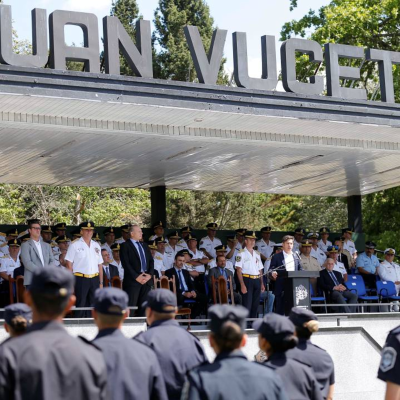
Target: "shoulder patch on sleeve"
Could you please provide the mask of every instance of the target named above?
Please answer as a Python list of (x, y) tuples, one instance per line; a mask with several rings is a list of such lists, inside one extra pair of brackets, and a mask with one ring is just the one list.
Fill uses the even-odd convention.
[(236, 262), (240, 262), (241, 260), (241, 256), (236, 256), (235, 259)]
[(385, 347), (382, 352), (381, 361), (379, 369), (383, 372), (387, 372), (393, 368), (396, 362), (397, 355), (397, 351), (392, 347)]

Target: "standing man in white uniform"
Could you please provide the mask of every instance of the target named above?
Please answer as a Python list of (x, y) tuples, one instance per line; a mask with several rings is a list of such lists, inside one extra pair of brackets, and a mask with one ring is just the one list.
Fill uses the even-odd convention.
[(204, 253), (207, 258), (210, 259), (216, 258), (216, 254), (215, 249), (216, 246), (222, 245), (222, 243), (220, 239), (216, 238), (216, 233), (218, 228), (218, 224), (214, 223), (210, 223), (208, 224), (207, 225), (207, 236), (201, 239), (199, 246), (200, 250)]
[(264, 263), (266, 262), (268, 258), (270, 258), (273, 252), (274, 248), (275, 242), (274, 242), (270, 240), (272, 229), (272, 228), (268, 226), (261, 228), (261, 231), (262, 239), (256, 242), (257, 250), (260, 252), (261, 258)]

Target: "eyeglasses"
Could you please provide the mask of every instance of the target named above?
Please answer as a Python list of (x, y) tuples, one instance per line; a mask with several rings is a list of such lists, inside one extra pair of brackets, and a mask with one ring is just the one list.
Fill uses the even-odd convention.
[(42, 227), (32, 227), (29, 229), (39, 230), (40, 232), (41, 228)]

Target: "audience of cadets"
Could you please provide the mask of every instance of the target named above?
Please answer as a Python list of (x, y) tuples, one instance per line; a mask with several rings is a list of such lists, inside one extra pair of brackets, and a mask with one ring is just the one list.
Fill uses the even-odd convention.
[(120, 227), (121, 235), (121, 237), (115, 240), (115, 243), (121, 244), (128, 240), (130, 237), (129, 229), (131, 225), (132, 224), (125, 224)]
[(17, 239), (19, 234), (17, 229), (16, 229), (12, 228), (14, 229), (10, 229), (4, 234), (6, 235), (5, 238), (4, 242), (0, 245), (0, 253), (5, 254), (3, 255), (8, 255), (9, 253), (8, 242), (13, 239)]
[(302, 241), (305, 234), (305, 230), (302, 228), (296, 228), (294, 232), (293, 248), (293, 252), (298, 252)]
[(352, 236), (353, 232), (351, 228), (346, 228), (342, 229), (342, 234), (344, 238), (343, 245), (343, 250), (347, 250), (352, 258), (349, 259), (350, 267), (354, 267), (356, 261), (357, 255), (357, 251), (355, 245), (355, 244), (352, 240)]
[[(228, 253), (228, 248), (223, 245), (218, 245), (220, 246), (216, 246), (215, 250), (217, 257), (220, 255), (225, 256), (226, 260), (226, 269), (231, 271), (234, 276), (235, 272), (235, 269), (233, 263), (229, 260), (227, 255)], [(216, 259), (213, 259), (208, 262), (209, 271), (217, 266), (217, 262)]]
[(337, 246), (333, 245), (328, 247), (327, 251), (328, 253), (328, 257), (334, 260), (335, 264), (334, 267), (334, 271), (340, 272), (345, 282), (347, 282), (348, 278), (348, 273), (344, 265), (344, 264), (339, 261), (338, 260), (339, 250)]
[(318, 242), (318, 247), (325, 253), (327, 253), (327, 248), (330, 246), (332, 246), (332, 242), (328, 240), (329, 235), (330, 233), (330, 229), (326, 227), (322, 227), (319, 231), (319, 234), (321, 238)]
[(272, 258), (269, 269), (269, 274), (274, 283), (274, 288), (275, 302), (276, 306), (275, 309), (277, 313), (283, 315), (284, 313), (284, 279), (287, 275), (287, 272), (294, 271), (301, 271), (302, 269), (300, 259), (297, 254), (293, 250), (293, 246), (294, 240), (293, 236), (285, 235), (282, 239), (282, 247), (283, 251)]
[(390, 281), (394, 283), (396, 288), (396, 295), (399, 296), (400, 294), (400, 265), (394, 262), (393, 261), (396, 253), (393, 248), (387, 248), (384, 252), (384, 261), (380, 264), (378, 269), (380, 277), (382, 281)]
[(28, 329), (32, 323), (32, 310), (27, 304), (23, 303), (15, 303), (5, 307), (4, 314), (4, 325), (5, 331), (9, 334), (9, 338), (4, 341), (0, 344), (2, 346), (13, 338), (21, 336), (26, 333)]
[(153, 234), (149, 237), (149, 241), (153, 241), (159, 237), (165, 236), (164, 235), (164, 226), (162, 221), (158, 221), (152, 225)]
[(172, 291), (164, 289), (157, 289), (150, 292), (146, 302), (142, 305), (145, 310), (148, 327), (147, 331), (139, 333), (136, 337), (136, 339), (148, 345), (154, 350), (156, 354), (163, 373), (169, 400), (177, 400), (181, 398), (182, 389), (187, 372), (198, 365), (207, 361), (204, 349), (199, 339), (181, 327), (175, 319), (178, 309), (177, 298)]
[(311, 343), (310, 339), (313, 333), (319, 331), (318, 318), (312, 311), (296, 307), (291, 310), (289, 315), (289, 319), (295, 326), (295, 335), (298, 339), (298, 343), (296, 347), (286, 352), (287, 357), (295, 359), (311, 366), (317, 380), (321, 387), (321, 393), (324, 399), (328, 400), (332, 400), (333, 396), (335, 379), (334, 364), (332, 358), (326, 351)]
[(240, 251), (236, 257), (235, 265), (238, 281), (240, 285), (240, 292), (242, 296), (242, 303), (249, 311), (249, 318), (257, 318), (261, 292), (265, 291), (263, 276), (263, 265), (259, 251), (254, 250), (256, 238), (256, 233), (248, 230), (245, 234), (245, 247)]
[(185, 253), (189, 254), (187, 250), (182, 250), (175, 255), (173, 267), (165, 271), (165, 275), (170, 279), (175, 278), (176, 288), (176, 294), (179, 307), (183, 305), (185, 300), (191, 300), (195, 302), (192, 309), (192, 318), (196, 318), (205, 309), (208, 300), (206, 295), (196, 290), (192, 279), (188, 270), (184, 268), (185, 264)]
[(103, 355), (97, 348), (81, 339), (70, 336), (62, 324), (62, 319), (75, 303), (74, 288), (74, 277), (67, 269), (48, 266), (37, 271), (33, 276), (29, 291), (25, 293), (27, 303), (32, 309), (32, 317), (33, 323), (26, 335), (14, 338), (0, 346), (0, 399), (54, 400), (55, 398), (72, 399), (100, 400), (108, 398), (107, 387), (107, 370)]
[(334, 240), (333, 244), (338, 247), (338, 261), (342, 263), (345, 267), (347, 271), (350, 271), (350, 266), (349, 259), (351, 259), (350, 253), (346, 250), (343, 250), (343, 246), (344, 238), (339, 237), (335, 237)]
[(312, 244), (311, 253), (310, 255), (315, 258), (316, 258), (321, 268), (324, 263), (327, 257), (326, 253), (320, 248), (318, 244), (319, 244), (318, 237), (319, 239), (319, 234), (315, 232), (312, 232), (307, 235), (307, 237), (311, 242)]
[(370, 240), (365, 243), (365, 251), (359, 255), (356, 260), (356, 266), (359, 274), (361, 274), (367, 287), (372, 288), (376, 288), (376, 275), (378, 275), (378, 268), (380, 263), (378, 259), (374, 253), (375, 252), (376, 244)]
[(106, 249), (108, 252), (110, 259), (112, 259), (112, 252), (111, 247), (115, 242), (115, 231), (113, 227), (109, 227), (104, 230), (103, 229), (103, 234), (105, 241), (101, 246), (101, 249)]
[(389, 332), (381, 355), (381, 360), (378, 372), (378, 378), (386, 383), (386, 391), (385, 400), (398, 400), (400, 397), (400, 326), (399, 326)]
[[(303, 239), (300, 247), (300, 251), (301, 255), (300, 254), (301, 265), (304, 270), (309, 271), (316, 271), (318, 272), (322, 269), (317, 259), (311, 256), (312, 244), (309, 239)], [(317, 286), (317, 278), (310, 278), (310, 284), (312, 285), (314, 293), (318, 293)]]
[(182, 394), (182, 400), (195, 400), (200, 399), (209, 400), (214, 399), (225, 400), (250, 398), (254, 400), (288, 400), (282, 381), (271, 369), (257, 363), (249, 362), (241, 349), (246, 345), (247, 337), (245, 333), (248, 310), (241, 306), (235, 307), (227, 305), (215, 305), (210, 308), (209, 315), (211, 320), (209, 324), (209, 342), (217, 356), (211, 365), (207, 362), (195, 368), (189, 372)]
[(115, 277), (119, 277), (119, 273), (118, 268), (114, 265), (110, 264), (110, 258), (107, 249), (101, 249), (101, 254), (103, 261), (102, 266), (103, 264), (103, 286), (105, 286), (106, 279), (106, 277), (108, 282), (107, 282), (109, 287), (113, 286), (112, 285), (112, 279)]
[(54, 242), (55, 242), (57, 247), (53, 247), (53, 253), (55, 261), (55, 266), (60, 266), (64, 267), (68, 266), (66, 264), (65, 257), (67, 253), (68, 248), (71, 241), (66, 235), (62, 235), (64, 236), (60, 236), (56, 237)]
[(123, 281), (124, 277), (124, 269), (123, 269), (120, 257), (120, 249), (121, 247), (119, 243), (113, 243), (115, 244), (111, 245), (112, 255), (112, 259), (110, 262), (110, 263), (118, 268), (120, 280)]
[(350, 313), (355, 311), (354, 307), (348, 307), (345, 303), (353, 304), (357, 304), (357, 295), (355, 292), (348, 290), (344, 283), (343, 275), (339, 272), (334, 270), (335, 262), (332, 258), (327, 258), (324, 265), (325, 269), (320, 271), (319, 285), (323, 291), (324, 290), (327, 301), (336, 304), (341, 304), (345, 306), (335, 307), (335, 312), (342, 313)]
[(178, 241), (177, 245), (182, 248), (188, 248), (187, 241), (189, 236), (192, 235), (193, 231), (193, 230), (190, 226), (186, 226), (181, 229), (181, 239)]
[(210, 223), (206, 225), (207, 229), (207, 236), (201, 239), (200, 241), (199, 248), (205, 255), (208, 259), (211, 259), (216, 258), (215, 246), (216, 247), (223, 244), (220, 240), (221, 239), (216, 238), (216, 233), (218, 228), (218, 224), (214, 223)]
[(256, 242), (257, 251), (261, 252), (260, 253), (261, 258), (264, 264), (271, 256), (274, 248), (275, 242), (271, 241), (270, 239), (272, 231), (272, 228), (268, 226), (261, 228), (261, 234), (262, 238)]
[(175, 256), (181, 249), (182, 251), (182, 247), (178, 246), (177, 245), (178, 241), (180, 237), (177, 231), (173, 232), (172, 232), (167, 235), (168, 241), (168, 242), (165, 247), (164, 265), (166, 270), (170, 269), (173, 266), (174, 262)]
[(294, 336), (295, 328), (292, 322), (287, 318), (277, 314), (271, 313), (253, 323), (253, 327), (259, 334), (259, 347), (268, 357), (264, 364), (278, 374), (282, 381), (282, 387), (284, 387), (289, 399), (303, 399), (318, 400), (323, 398), (319, 384), (310, 365), (296, 359), (290, 357), (285, 353), (289, 350), (294, 348), (298, 343), (298, 339)]
[(162, 371), (155, 352), (148, 346), (137, 340), (127, 339), (121, 331), (124, 320), (129, 316), (128, 297), (126, 293), (119, 289), (113, 288), (105, 288), (96, 290), (94, 306), (92, 314), (99, 331), (93, 342), (103, 353), (107, 368), (107, 382), (110, 399), (120, 400), (124, 399), (137, 400), (155, 399), (164, 400), (168, 399)]
[[(89, 307), (93, 306), (94, 300), (94, 294), (96, 289), (103, 286), (103, 269), (102, 265), (103, 261), (100, 245), (92, 240), (95, 224), (91, 221), (87, 221), (80, 224), (80, 230), (81, 238), (73, 241), (68, 249), (65, 259), (68, 269), (74, 273), (75, 282), (76, 307)], [(75, 316), (83, 318), (91, 314), (86, 311), (76, 311)]]
[[(215, 261), (216, 263), (214, 267), (209, 270), (208, 277), (209, 296), (211, 301), (213, 296), (212, 291), (212, 280), (213, 276), (216, 282), (215, 283), (218, 289), (218, 277), (223, 276), (227, 281), (227, 288), (228, 298), (230, 298), (232, 291), (233, 295), (235, 304), (242, 304), (242, 298), (240, 294), (236, 290), (236, 286), (234, 278), (234, 273), (230, 270), (226, 268), (227, 262), (226, 258), (224, 254), (218, 254), (217, 250), (217, 257)], [(229, 278), (231, 278), (232, 286), (229, 282)]]

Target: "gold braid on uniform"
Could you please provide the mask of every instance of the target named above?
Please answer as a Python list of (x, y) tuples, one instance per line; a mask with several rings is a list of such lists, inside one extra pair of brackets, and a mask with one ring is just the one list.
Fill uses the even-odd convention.
[(315, 320), (311, 320), (307, 322), (302, 325), (312, 333), (317, 332), (319, 329), (319, 322)]

